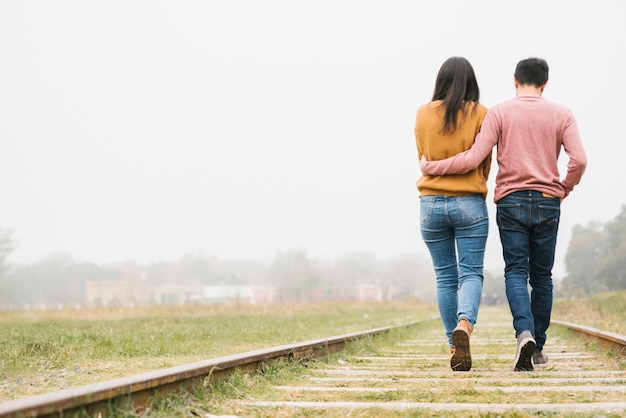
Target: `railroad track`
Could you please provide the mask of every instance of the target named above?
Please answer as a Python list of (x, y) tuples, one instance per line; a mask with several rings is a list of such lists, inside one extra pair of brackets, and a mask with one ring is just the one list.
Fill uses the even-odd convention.
[[(566, 322), (553, 321), (546, 350), (550, 358), (548, 365), (531, 372), (512, 372), (515, 341), (510, 320), (503, 316), (502, 308), (481, 307), (480, 317), (472, 339), (473, 366), (471, 372), (452, 372), (449, 367), (449, 355), (442, 341), (441, 325), (409, 324), (398, 327), (384, 327), (361, 332), (239, 354), (8, 402), (0, 405), (0, 417), (105, 416), (112, 398), (129, 397), (138, 408), (148, 404), (150, 397), (156, 394), (160, 396), (185, 386), (201, 385), (224, 378), (237, 370), (256, 371), (263, 365), (278, 359), (309, 360), (335, 353), (331, 361), (307, 361), (306, 373), (287, 383), (274, 386), (260, 398), (252, 396), (229, 400), (213, 410), (243, 416), (310, 416), (341, 417), (350, 415), (383, 417), (419, 413), (449, 416), (487, 414), (548, 414), (552, 416), (568, 416), (574, 413), (601, 416), (626, 414), (626, 370), (619, 369), (617, 361), (604, 353), (588, 348), (588, 341), (596, 340), (618, 354), (624, 354), (626, 337)], [(405, 338), (391, 339), (383, 346), (356, 354), (341, 355), (341, 351), (348, 342), (392, 332), (400, 333)], [(586, 339), (571, 337), (570, 329)]]

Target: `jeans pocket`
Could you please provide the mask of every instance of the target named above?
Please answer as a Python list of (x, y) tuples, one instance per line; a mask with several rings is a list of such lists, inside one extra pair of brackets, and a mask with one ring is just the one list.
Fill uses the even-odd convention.
[(423, 224), (430, 222), (432, 216), (433, 208), (435, 200), (433, 196), (421, 196), (420, 199), (420, 222)]
[(539, 218), (539, 222), (535, 229), (537, 233), (545, 235), (557, 234), (560, 217), (560, 206), (549, 205), (539, 204), (538, 207)]
[(504, 203), (500, 204), (497, 204), (497, 214), (496, 219), (498, 227), (502, 229), (511, 230), (517, 229), (520, 220), (521, 208), (522, 205), (519, 203)]
[(486, 218), (488, 216), (487, 212), (486, 203), (484, 199), (480, 197), (460, 197), (456, 199), (457, 201), (458, 207), (462, 217), (464, 221), (468, 221), (473, 222)]

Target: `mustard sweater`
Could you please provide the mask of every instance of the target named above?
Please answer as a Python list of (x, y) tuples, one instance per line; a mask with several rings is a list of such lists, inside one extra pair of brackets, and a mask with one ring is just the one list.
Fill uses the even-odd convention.
[[(487, 112), (487, 108), (477, 103), (475, 111), (469, 110), (464, 119), (462, 114), (459, 114), (456, 132), (446, 135), (440, 133), (445, 110), (442, 106), (442, 101), (438, 100), (423, 105), (417, 111), (415, 127), (415, 135), (419, 161), (423, 155), (428, 160), (440, 160), (450, 157), (467, 150), (471, 147)], [(465, 195), (480, 194), (486, 199), (487, 191), (487, 181), (491, 165), (491, 153), (490, 153), (477, 168), (464, 174), (433, 176), (421, 176), (417, 181), (417, 187), (421, 196), (434, 195), (461, 196)]]

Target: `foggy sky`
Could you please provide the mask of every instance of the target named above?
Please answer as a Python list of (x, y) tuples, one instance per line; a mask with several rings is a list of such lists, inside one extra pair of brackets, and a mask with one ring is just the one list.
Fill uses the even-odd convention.
[[(11, 260), (32, 261), (59, 251), (90, 262), (174, 259), (186, 253), (205, 253), (227, 258), (271, 258), (275, 252), (299, 248), (316, 258), (369, 250), (380, 256), (427, 252), (419, 234), (419, 205), (415, 182), (420, 175), (413, 133), (415, 110), (430, 99), (438, 69), (445, 59), (456, 54), (468, 58), (475, 68), (481, 90), (481, 102), (488, 107), (514, 96), (512, 77), (516, 62), (531, 55), (545, 58), (550, 66), (550, 81), (544, 96), (573, 109), (590, 161), (584, 178), (563, 205), (555, 274), (563, 274), (563, 260), (573, 225), (612, 219), (626, 202), (623, 192), (624, 67), (626, 54), (626, 3), (619, 1), (412, 1), (81, 1), (3, 1), (0, 11), (0, 227), (12, 229), (19, 244)], [(487, 267), (499, 267), (501, 260), (493, 198), (494, 160), (488, 204), (491, 217)]]

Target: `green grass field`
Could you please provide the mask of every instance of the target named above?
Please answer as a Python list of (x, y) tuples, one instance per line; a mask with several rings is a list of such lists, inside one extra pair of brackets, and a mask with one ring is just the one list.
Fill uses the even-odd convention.
[(552, 318), (564, 321), (576, 323), (624, 335), (626, 335), (626, 291), (600, 293), (588, 299), (559, 299), (555, 301), (554, 305)]
[(438, 314), (435, 306), (414, 302), (367, 303), (297, 304), (262, 306), (240, 305), (192, 307), (155, 307), (151, 308), (13, 312), (0, 312), (0, 401), (98, 382), (160, 368), (165, 368), (237, 353), (386, 326), (405, 324)]
[[(436, 305), (412, 301), (362, 304), (354, 303), (300, 304), (262, 306), (239, 305), (223, 306), (130, 308), (53, 311), (0, 312), (0, 402), (12, 399), (93, 383), (144, 372), (242, 352), (391, 325), (397, 325), (428, 319), (438, 314)], [(594, 296), (587, 300), (557, 300), (554, 305), (553, 318), (595, 327), (626, 335), (626, 291)]]

